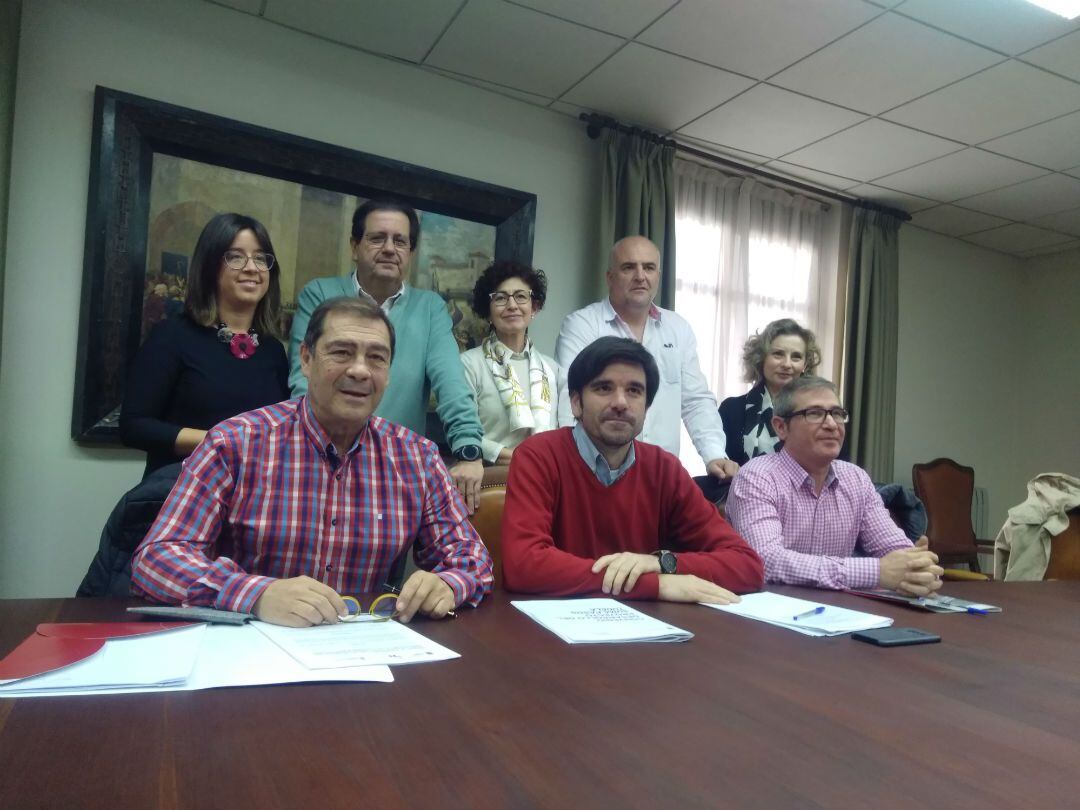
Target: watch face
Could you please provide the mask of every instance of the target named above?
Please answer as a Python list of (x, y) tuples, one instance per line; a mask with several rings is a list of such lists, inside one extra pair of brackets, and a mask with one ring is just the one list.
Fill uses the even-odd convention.
[(659, 556), (659, 560), (662, 573), (668, 574), (675, 573), (677, 566), (677, 558), (671, 551), (662, 551)]
[(475, 445), (467, 445), (460, 448), (454, 455), (461, 460), (466, 461), (477, 461), (481, 456), (481, 448)]

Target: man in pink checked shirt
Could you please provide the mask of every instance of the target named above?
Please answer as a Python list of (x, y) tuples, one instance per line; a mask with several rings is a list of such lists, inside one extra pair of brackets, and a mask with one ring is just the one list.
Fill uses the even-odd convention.
[(492, 560), (469, 521), (464, 506), (434, 444), (405, 428), (372, 415), (387, 388), (395, 335), (387, 315), (376, 304), (350, 297), (326, 300), (312, 313), (301, 349), (301, 366), (308, 383), (308, 395), (242, 414), (215, 426), (185, 463), (179, 479), (132, 561), (132, 592), (160, 602), (189, 604), (250, 613), (267, 622), (295, 626), (335, 623), (348, 612), (340, 595), (380, 590), (398, 561), (412, 546), (420, 569), (407, 579), (397, 601), (397, 615), (407, 622), (417, 613), (440, 619), (460, 604), (476, 605), (492, 587)]
[(837, 460), (844, 439), (848, 413), (841, 406), (833, 383), (813, 376), (796, 378), (782, 389), (774, 402), (773, 426), (783, 445), (781, 452), (757, 457), (742, 467), (733, 482), (726, 507), (731, 524), (763, 558), (766, 581), (838, 589), (883, 587), (922, 597), (940, 588), (942, 570), (923, 536), (914, 546), (893, 522), (866, 473), (855, 465)]

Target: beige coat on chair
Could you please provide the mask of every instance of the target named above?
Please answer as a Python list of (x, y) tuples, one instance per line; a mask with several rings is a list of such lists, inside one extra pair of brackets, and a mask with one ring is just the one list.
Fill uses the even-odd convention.
[(1061, 473), (1043, 473), (1027, 483), (1028, 497), (1023, 503), (1010, 509), (1007, 520), (995, 539), (994, 556), (994, 576), (996, 580), (1015, 581), (1037, 581), (1043, 579), (1049, 562), (1051, 539), (1065, 530), (1069, 522), (1067, 511), (1080, 506), (1080, 479)]

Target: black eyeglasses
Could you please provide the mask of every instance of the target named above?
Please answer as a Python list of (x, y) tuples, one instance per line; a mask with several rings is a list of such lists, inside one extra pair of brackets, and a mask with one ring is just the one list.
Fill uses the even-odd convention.
[(275, 257), (272, 253), (256, 252), (250, 255), (240, 250), (229, 250), (224, 253), (223, 259), (225, 263), (230, 269), (239, 271), (245, 268), (249, 259), (254, 262), (255, 267), (262, 272), (267, 272), (272, 268), (275, 262)]
[(850, 418), (850, 414), (846, 409), (840, 408), (832, 408), (828, 409), (817, 407), (812, 407), (796, 411), (784, 417), (787, 422), (798, 416), (803, 416), (809, 424), (820, 424), (824, 422), (826, 415), (831, 416), (837, 424), (844, 424), (848, 422)]

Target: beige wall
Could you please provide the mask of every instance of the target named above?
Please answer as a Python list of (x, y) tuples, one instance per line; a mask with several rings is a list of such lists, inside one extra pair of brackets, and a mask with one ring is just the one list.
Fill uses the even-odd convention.
[(1004, 523), (1007, 509), (1025, 499), (1025, 483), (1038, 472), (1062, 471), (1080, 476), (1080, 364), (1075, 357), (1080, 341), (1080, 251), (1024, 261), (909, 226), (902, 227), (900, 245), (900, 319), (895, 480), (911, 485), (911, 464), (944, 455), (975, 468), (977, 485), (988, 488), (990, 532)]
[[(1067, 253), (1028, 260), (1024, 263), (1023, 280), (1025, 294), (1022, 344), (1024, 348), (1024, 392), (1018, 405), (1017, 424), (1021, 438), (1017, 454), (1025, 479), (1041, 472), (1063, 472), (1080, 477), (1080, 249)], [(1014, 500), (1019, 503), (1023, 495), (1021, 491)]]
[(578, 121), (406, 66), (370, 57), (208, 3), (155, 0), (96, 0), (92, 3), (38, 0), (23, 7), (11, 184), (11, 204), (0, 389), (0, 597), (72, 595), (94, 552), (100, 529), (117, 498), (140, 478), (143, 454), (121, 449), (79, 447), (69, 438), (80, 293), (94, 85), (99, 85), (538, 194), (534, 261), (552, 278), (548, 304), (533, 330), (540, 348), (551, 353), (561, 319), (585, 298), (584, 276), (594, 209), (594, 148)]

